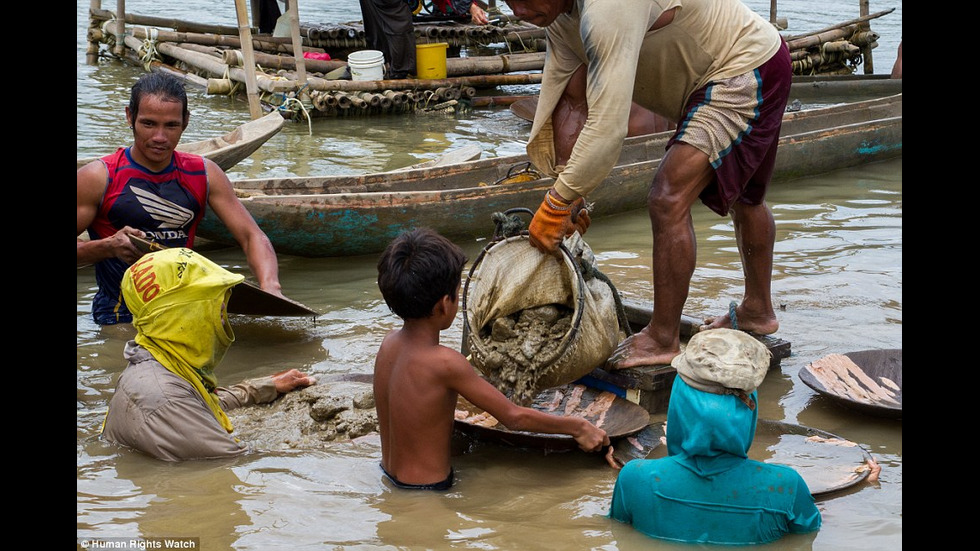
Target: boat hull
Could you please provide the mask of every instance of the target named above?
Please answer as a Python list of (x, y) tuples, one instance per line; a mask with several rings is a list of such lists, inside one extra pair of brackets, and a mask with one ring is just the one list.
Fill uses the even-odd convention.
[[(378, 253), (402, 231), (419, 226), (430, 227), (455, 240), (489, 237), (493, 231), (493, 214), (516, 208), (535, 209), (554, 180), (549, 177), (527, 177), (527, 181), (499, 184), (509, 176), (525, 174), (530, 165), (524, 154), (414, 170), (353, 176), (241, 180), (234, 183), (243, 203), (269, 237), (278, 253), (312, 257), (365, 255)], [(787, 114), (784, 119), (773, 180), (774, 184), (829, 171), (902, 156), (901, 93), (887, 98)], [(605, 181), (589, 195), (588, 200), (595, 203), (593, 218), (644, 208), (648, 187), (665, 151), (670, 132), (628, 138), (619, 160)], [(221, 222), (209, 210), (197, 232), (204, 238), (230, 244), (234, 243)]]

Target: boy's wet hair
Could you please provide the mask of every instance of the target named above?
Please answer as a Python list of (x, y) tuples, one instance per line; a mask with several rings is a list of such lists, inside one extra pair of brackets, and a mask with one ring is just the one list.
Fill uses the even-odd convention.
[(129, 107), (130, 113), (134, 121), (138, 116), (140, 103), (143, 98), (150, 95), (161, 96), (169, 100), (181, 102), (185, 123), (189, 114), (188, 107), (188, 99), (183, 82), (170, 74), (153, 72), (142, 75), (132, 87)]
[(417, 228), (401, 234), (386, 247), (378, 262), (378, 285), (389, 309), (403, 319), (420, 319), (429, 317), (438, 301), (447, 295), (455, 302), (458, 298), (458, 287), (461, 281), (462, 271), (467, 259), (461, 248), (430, 228)]

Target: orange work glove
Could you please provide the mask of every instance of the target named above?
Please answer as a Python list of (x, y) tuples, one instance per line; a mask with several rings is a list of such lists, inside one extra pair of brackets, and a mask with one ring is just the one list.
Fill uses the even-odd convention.
[(529, 226), (530, 241), (533, 246), (544, 253), (556, 252), (562, 240), (576, 231), (583, 235), (592, 221), (585, 206), (584, 198), (580, 198), (570, 203), (561, 198), (554, 189), (550, 189), (535, 214)]

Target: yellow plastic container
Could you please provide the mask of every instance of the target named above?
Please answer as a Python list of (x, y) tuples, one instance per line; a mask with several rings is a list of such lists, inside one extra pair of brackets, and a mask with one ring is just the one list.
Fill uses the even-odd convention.
[(446, 51), (448, 47), (448, 43), (416, 44), (416, 74), (418, 79), (443, 79), (447, 77), (446, 56)]

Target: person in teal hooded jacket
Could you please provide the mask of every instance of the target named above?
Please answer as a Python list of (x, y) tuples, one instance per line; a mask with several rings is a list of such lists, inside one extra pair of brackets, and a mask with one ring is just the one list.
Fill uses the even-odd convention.
[[(806, 533), (820, 529), (821, 515), (804, 479), (793, 468), (749, 459), (747, 454), (754, 438), (758, 416), (758, 385), (768, 369), (768, 361), (756, 361), (761, 377), (732, 389), (731, 380), (719, 384), (696, 375), (718, 374), (718, 367), (737, 355), (755, 339), (742, 332), (726, 329), (717, 329), (695, 334), (685, 352), (672, 363), (679, 370), (673, 384), (668, 406), (666, 438), (668, 456), (660, 459), (633, 460), (624, 465), (617, 478), (609, 516), (655, 538), (684, 542), (740, 545), (773, 542), (788, 533)], [(715, 369), (698, 369), (713, 360)]]

